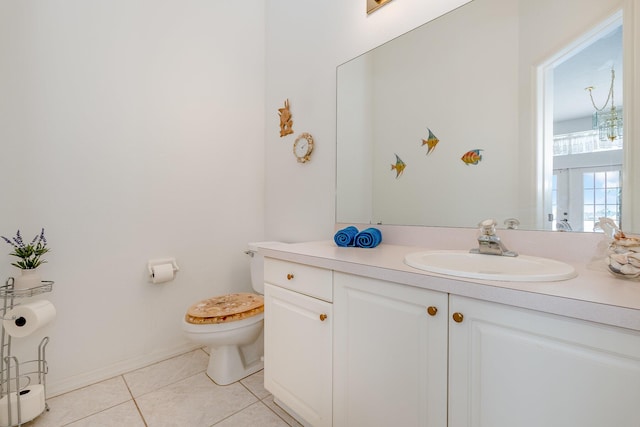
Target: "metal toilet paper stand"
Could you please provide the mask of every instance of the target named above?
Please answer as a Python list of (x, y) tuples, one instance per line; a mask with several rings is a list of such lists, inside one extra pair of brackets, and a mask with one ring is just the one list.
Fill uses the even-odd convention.
[[(12, 353), (12, 338), (4, 328), (4, 322), (0, 322), (1, 331), (0, 342), (0, 401), (6, 398), (6, 415), (7, 427), (19, 426), (35, 418), (40, 414), (23, 419), (21, 400), (21, 392), (36, 381), (44, 387), (46, 397), (46, 376), (48, 369), (45, 356), (45, 350), (50, 338), (44, 336), (38, 347), (37, 359), (21, 362)], [(3, 321), (7, 319), (7, 312), (19, 305), (15, 300), (30, 297), (51, 291), (54, 281), (42, 281), (41, 285), (27, 289), (14, 289), (13, 278), (8, 278), (4, 286), (0, 286), (0, 297), (2, 301), (1, 316)], [(45, 401), (43, 412), (50, 409)], [(3, 404), (0, 411), (5, 411)]]

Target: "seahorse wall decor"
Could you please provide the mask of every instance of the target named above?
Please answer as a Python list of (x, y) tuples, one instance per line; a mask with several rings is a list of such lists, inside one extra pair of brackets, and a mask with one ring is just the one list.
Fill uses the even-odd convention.
[(290, 134), (294, 132), (292, 128), (293, 124), (292, 115), (290, 111), (289, 101), (287, 98), (284, 103), (284, 108), (279, 108), (278, 113), (280, 117), (280, 138)]

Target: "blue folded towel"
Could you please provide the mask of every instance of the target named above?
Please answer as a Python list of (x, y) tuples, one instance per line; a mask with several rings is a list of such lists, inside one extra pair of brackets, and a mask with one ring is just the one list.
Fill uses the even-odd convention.
[(354, 246), (354, 239), (358, 233), (358, 229), (354, 226), (350, 226), (345, 228), (338, 231), (334, 236), (334, 240), (337, 245), (343, 247)]
[(368, 228), (358, 233), (355, 237), (355, 245), (359, 247), (366, 248), (374, 248), (382, 242), (382, 235), (380, 230), (372, 227), (373, 228)]

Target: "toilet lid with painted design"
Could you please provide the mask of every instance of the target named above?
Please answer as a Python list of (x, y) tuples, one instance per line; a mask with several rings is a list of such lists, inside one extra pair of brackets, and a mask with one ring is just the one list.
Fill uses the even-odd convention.
[(188, 323), (198, 324), (223, 323), (244, 319), (260, 313), (264, 311), (264, 300), (262, 296), (249, 293), (234, 293), (203, 300), (191, 306), (187, 311), (185, 318)]

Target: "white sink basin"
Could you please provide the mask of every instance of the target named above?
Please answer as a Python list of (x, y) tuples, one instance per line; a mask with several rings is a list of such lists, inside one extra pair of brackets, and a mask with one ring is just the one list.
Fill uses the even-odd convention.
[(459, 277), (478, 279), (502, 281), (524, 281), (539, 282), (567, 280), (577, 276), (577, 272), (571, 265), (561, 262), (544, 258), (522, 255), (514, 257), (469, 253), (468, 251), (452, 250), (435, 250), (412, 253), (405, 256), (405, 263), (412, 267), (426, 271)]

